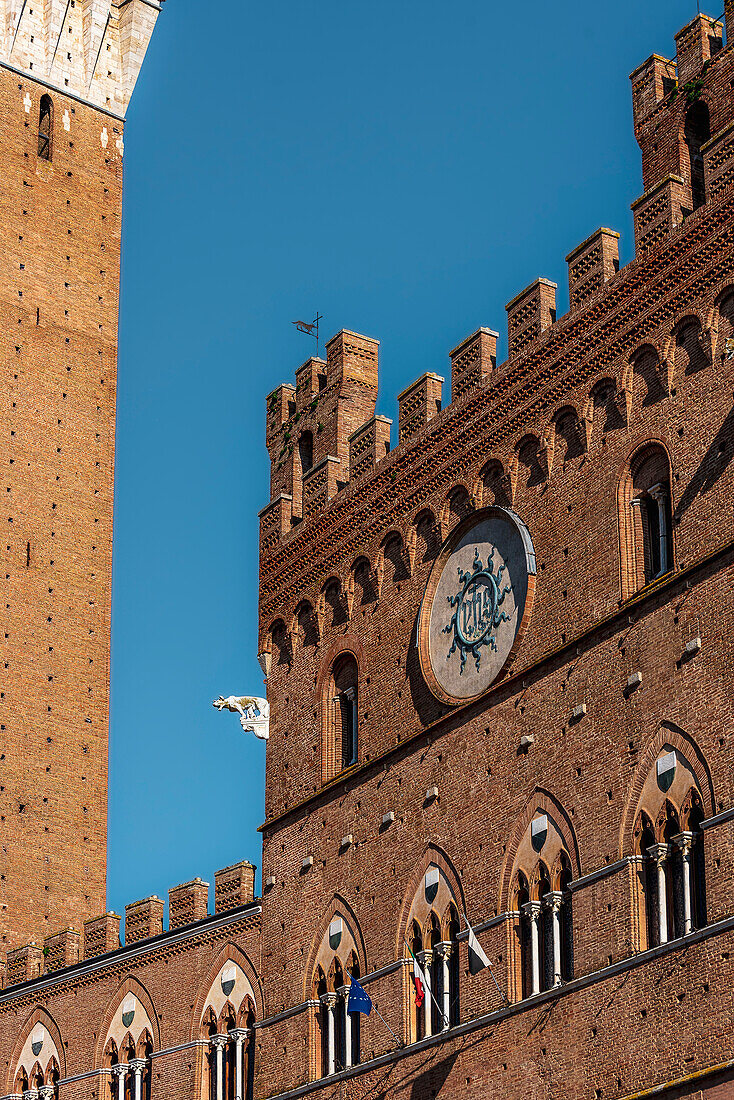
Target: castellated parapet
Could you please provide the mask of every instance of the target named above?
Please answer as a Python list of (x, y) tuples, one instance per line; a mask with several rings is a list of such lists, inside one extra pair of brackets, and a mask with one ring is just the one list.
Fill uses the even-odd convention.
[[(44, 938), (41, 945), (34, 941), (7, 952), (7, 957), (0, 957), (0, 988), (27, 982), (69, 967), (157, 937), (165, 932), (163, 900), (155, 895), (125, 905), (125, 936), (121, 936), (121, 915), (111, 912), (83, 921), (83, 933), (71, 926)], [(220, 915), (253, 905), (256, 866), (248, 861), (242, 861), (215, 872), (214, 913)], [(169, 889), (169, 913), (168, 932), (196, 926), (208, 917), (209, 883), (199, 878)]]
[[(539, 276), (506, 305), (508, 360), (497, 365), (497, 331), (483, 326), (451, 350), (451, 402), (443, 401), (443, 378), (429, 369), (400, 393), (397, 448), (391, 452), (390, 420), (374, 416), (377, 393), (377, 341), (349, 332), (340, 332), (327, 344), (327, 361), (310, 359), (296, 371), (296, 385), (284, 383), (267, 398), (267, 443), (271, 459), (271, 501), (261, 512), (260, 551), (267, 555), (302, 522), (327, 507), (347, 485), (383, 469), (392, 469), (404, 451), (479, 391), (490, 401), (520, 363), (527, 363), (585, 310), (591, 310), (617, 279), (638, 278), (632, 269), (670, 243), (700, 208), (724, 201), (734, 186), (734, 127), (727, 106), (733, 76), (730, 45), (734, 34), (734, 0), (726, 0), (724, 21), (700, 13), (675, 36), (676, 54), (671, 60), (655, 53), (631, 74), (634, 128), (642, 154), (644, 194), (633, 202), (636, 261), (620, 272), (618, 231), (601, 226), (568, 254), (569, 311), (557, 316), (556, 282)], [(551, 426), (548, 436), (539, 442), (538, 463), (549, 472), (554, 460), (555, 429)], [(615, 399), (623, 419), (629, 412), (630, 394), (626, 375)], [(662, 387), (670, 385), (669, 350), (661, 349)], [(710, 345), (713, 334), (705, 330), (701, 338)], [(727, 48), (722, 44), (726, 25)]]
[(18, 0), (0, 0), (0, 61), (52, 88), (92, 104), (121, 118), (125, 115), (163, 0), (76, 0), (75, 4), (60, 0), (45, 0), (31, 4)]

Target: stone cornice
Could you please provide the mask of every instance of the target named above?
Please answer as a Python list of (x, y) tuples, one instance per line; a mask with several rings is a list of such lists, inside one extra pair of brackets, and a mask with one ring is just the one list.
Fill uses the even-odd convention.
[(734, 806), (721, 811), (711, 817), (702, 821), (700, 827), (705, 830), (734, 819)]
[(125, 124), (125, 117), (82, 96), (74, 93), (67, 87), (62, 87), (55, 83), (44, 79), (34, 72), (29, 72), (6, 61), (0, 59), (0, 67), (6, 69), (22, 79), (35, 83), (51, 91), (84, 105), (117, 122)]

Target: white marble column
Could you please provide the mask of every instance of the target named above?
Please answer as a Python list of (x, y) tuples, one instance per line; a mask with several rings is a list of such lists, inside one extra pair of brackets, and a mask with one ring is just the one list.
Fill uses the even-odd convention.
[(416, 956), (423, 972), (426, 985), (424, 1003), (424, 1018), (425, 1024), (424, 1033), (426, 1037), (432, 1035), (432, 1005), (431, 968), (433, 957), (433, 949), (427, 949), (419, 952)]
[(142, 1081), (143, 1075), (146, 1069), (147, 1063), (146, 1059), (138, 1059), (136, 1058), (129, 1063), (129, 1067), (134, 1075), (134, 1100), (142, 1100)]
[(210, 1041), (216, 1055), (215, 1065), (216, 1083), (216, 1089), (215, 1094), (216, 1100), (225, 1100), (224, 1095), (224, 1059), (228, 1038), (227, 1034), (217, 1034), (212, 1036)]
[(659, 944), (668, 943), (667, 893), (666, 874), (666, 862), (669, 852), (669, 846), (665, 843), (658, 843), (648, 848), (648, 853), (657, 865), (658, 918), (658, 926)]
[(38, 1100), (39, 1094), (38, 1090), (34, 1089), (28, 1089), (23, 1092), (22, 1096), (24, 1100)]
[(562, 982), (561, 933), (561, 911), (564, 894), (560, 891), (551, 891), (544, 896), (543, 900), (551, 914), (551, 920), (553, 951), (553, 986), (560, 986)]
[(55, 1089), (53, 1085), (43, 1085), (38, 1091), (39, 1100), (54, 1100)]
[(657, 503), (659, 522), (659, 542), (660, 568), (658, 576), (664, 576), (669, 570), (668, 556), (668, 532), (667, 499), (668, 495), (667, 490), (661, 483), (649, 488), (649, 496)]
[(451, 998), (450, 961), (453, 945), (450, 941), (444, 941), (436, 945), (436, 951), (441, 960), (442, 970), (441, 1008), (443, 1016), (440, 1030), (445, 1031), (449, 1029), (451, 1016)]
[(541, 902), (533, 900), (523, 904), (522, 909), (529, 921), (531, 953), (531, 995), (539, 994), (540, 990), (540, 925)]
[(690, 934), (693, 930), (693, 918), (691, 862), (694, 837), (693, 832), (685, 831), (673, 837), (673, 841), (680, 851), (682, 864), (683, 903), (684, 923), (684, 935)]
[(329, 992), (319, 997), (324, 1011), (326, 1030), (326, 1045), (327, 1051), (326, 1066), (323, 1067), (325, 1076), (330, 1076), (334, 1074), (335, 1070), (335, 1009), (337, 998), (336, 992)]
[(235, 1100), (243, 1100), (244, 1094), (244, 1045), (249, 1037), (249, 1033), (248, 1029), (236, 1028), (228, 1032), (229, 1037), (235, 1044)]
[(120, 1063), (111, 1067), (112, 1075), (117, 1078), (117, 1100), (125, 1100), (125, 1081), (128, 1070), (128, 1065)]

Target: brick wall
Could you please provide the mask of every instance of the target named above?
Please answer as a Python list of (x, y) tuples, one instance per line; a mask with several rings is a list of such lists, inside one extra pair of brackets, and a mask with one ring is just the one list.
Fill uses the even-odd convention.
[(117, 326), (123, 160), (115, 143), (123, 127), (95, 109), (60, 95), (54, 96), (53, 157), (50, 163), (37, 157), (40, 85), (0, 68), (0, 117), (2, 121), (2, 220), (5, 244), (0, 262), (0, 330), (6, 334), (2, 349), (5, 397), (0, 415), (0, 467), (3, 471), (4, 533), (0, 546), (3, 563), (5, 659), (0, 715), (4, 748), (0, 802), (4, 823), (0, 928), (3, 945), (12, 946), (82, 921), (105, 907), (109, 647)]

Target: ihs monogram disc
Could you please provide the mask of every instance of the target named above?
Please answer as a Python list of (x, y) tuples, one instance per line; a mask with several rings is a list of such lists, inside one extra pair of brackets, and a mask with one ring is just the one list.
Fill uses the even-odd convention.
[(512, 661), (527, 626), (532, 608), (536, 569), (534, 549), (528, 529), (516, 514), (508, 509), (494, 507), (475, 513), (466, 519), (453, 531), (440, 551), (430, 574), (419, 617), (418, 638), (421, 669), (432, 692), (445, 702), (462, 703), (485, 692)]

